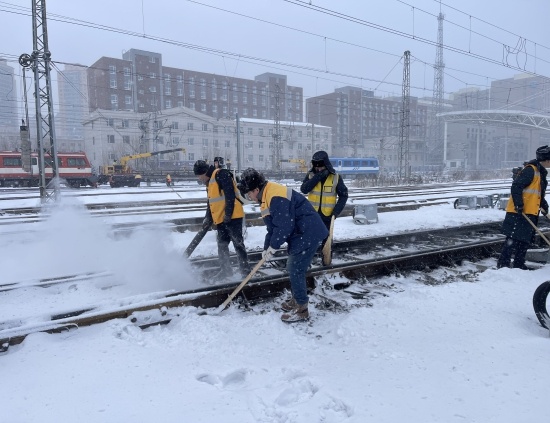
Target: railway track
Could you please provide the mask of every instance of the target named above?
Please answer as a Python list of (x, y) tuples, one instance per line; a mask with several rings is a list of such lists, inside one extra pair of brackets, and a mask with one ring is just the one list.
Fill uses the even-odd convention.
[[(393, 288), (379, 279), (384, 276), (409, 272), (417, 272), (425, 278), (425, 283), (443, 283), (458, 279), (473, 278), (471, 269), (467, 270), (464, 276), (456, 265), (466, 261), (475, 262), (491, 256), (499, 251), (503, 238), (499, 233), (500, 222), (436, 230), (411, 232), (398, 235), (354, 240), (335, 243), (333, 263), (326, 268), (317, 263), (308, 271), (307, 278), (312, 294), (312, 307), (344, 311), (352, 307), (370, 306), (373, 296), (389, 294)], [(55, 333), (104, 322), (113, 319), (127, 319), (129, 324), (134, 324), (144, 329), (156, 324), (165, 324), (181, 313), (181, 307), (195, 307), (200, 310), (219, 306), (233, 290), (240, 281), (186, 291), (154, 294), (115, 300), (118, 306), (92, 305), (75, 310), (67, 310), (46, 314), (39, 318), (17, 319), (0, 323), (0, 350), (6, 351), (10, 346), (21, 343), (27, 335), (37, 332)], [(288, 277), (281, 264), (286, 260), (283, 254), (278, 254), (270, 267), (266, 267), (245, 286), (242, 297), (235, 303), (239, 307), (257, 309), (273, 306), (264, 303), (282, 294), (289, 286)], [(80, 283), (87, 278), (94, 278), (93, 274), (88, 274), (43, 280), (34, 281), (36, 286), (46, 287), (66, 283)], [(194, 268), (207, 279), (217, 268), (217, 258), (202, 258), (193, 260)], [(0, 285), (0, 291), (23, 289), (33, 285), (27, 281), (19, 284)], [(447, 276), (443, 280), (429, 275), (439, 266), (445, 266)], [(261, 252), (250, 252), (250, 262), (259, 260)], [(550, 228), (543, 228), (543, 233), (549, 234)]]

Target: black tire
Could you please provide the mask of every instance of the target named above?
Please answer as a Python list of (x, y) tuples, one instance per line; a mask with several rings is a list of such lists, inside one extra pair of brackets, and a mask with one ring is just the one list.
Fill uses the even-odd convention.
[(547, 310), (547, 299), (550, 292), (550, 281), (546, 281), (541, 284), (535, 291), (533, 297), (533, 305), (535, 313), (540, 323), (544, 328), (549, 329), (548, 325), (550, 324), (550, 317)]
[(457, 198), (454, 202), (454, 208), (457, 209), (458, 207), (459, 200)]

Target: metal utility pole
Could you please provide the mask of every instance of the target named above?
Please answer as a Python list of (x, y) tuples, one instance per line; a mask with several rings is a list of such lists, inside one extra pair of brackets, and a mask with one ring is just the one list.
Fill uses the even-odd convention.
[(240, 132), (240, 122), (238, 113), (235, 114), (236, 124), (236, 130), (237, 134), (236, 138), (237, 148), (237, 167), (236, 171), (239, 173), (243, 172), (242, 166), (241, 157), (241, 153)]
[(429, 151), (427, 160), (429, 164), (441, 166), (444, 164), (444, 156), (443, 152), (444, 148), (443, 130), (442, 119), (436, 115), (442, 113), (443, 109), (444, 85), (444, 73), (445, 65), (443, 59), (443, 27), (444, 15), (440, 12), (438, 16), (438, 41), (436, 51), (436, 62), (434, 66), (434, 79), (432, 105), (432, 118), (429, 130)]
[(274, 156), (275, 164), (274, 170), (278, 170), (282, 169), (281, 164), (282, 159), (281, 154), (282, 147), (281, 142), (280, 115), (280, 88), (278, 84), (276, 85), (275, 102), (274, 129), (273, 137), (275, 154)]
[[(48, 46), (47, 24), (46, 17), (46, 0), (34, 0), (32, 4), (33, 36), (33, 51), (31, 55), (26, 54), (20, 55), (19, 62), (23, 67), (31, 67), (34, 73), (37, 136), (40, 199), (43, 203), (52, 198), (57, 199), (59, 192), (57, 149), (55, 143), (55, 135), (53, 106), (50, 71), (51, 53)], [(51, 184), (46, 185), (46, 163), (52, 172)]]
[(402, 104), (400, 130), (398, 161), (398, 181), (408, 180), (410, 177), (410, 166), (409, 159), (410, 155), (409, 142), (409, 132), (410, 124), (409, 120), (410, 112), (410, 51), (404, 51), (404, 67), (402, 91)]

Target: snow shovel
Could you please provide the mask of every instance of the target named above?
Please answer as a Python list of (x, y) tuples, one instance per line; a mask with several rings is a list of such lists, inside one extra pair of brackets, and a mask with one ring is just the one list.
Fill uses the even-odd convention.
[(522, 212), (522, 214), (529, 223), (534, 229), (549, 246), (550, 246), (550, 242), (535, 224), (528, 218), (526, 214)]
[(231, 301), (242, 289), (256, 273), (259, 269), (265, 262), (265, 258), (262, 257), (261, 259), (250, 272), (245, 278), (234, 290), (222, 304), (215, 310), (209, 314), (217, 315), (223, 311)]
[(324, 266), (328, 266), (331, 264), (332, 258), (332, 242), (334, 226), (335, 216), (333, 215), (331, 219), (329, 234), (326, 241), (325, 245), (323, 246), (322, 253), (322, 261)]
[(184, 253), (185, 257), (189, 257), (200, 243), (210, 229), (212, 225), (211, 224), (206, 226), (202, 226), (186, 249)]

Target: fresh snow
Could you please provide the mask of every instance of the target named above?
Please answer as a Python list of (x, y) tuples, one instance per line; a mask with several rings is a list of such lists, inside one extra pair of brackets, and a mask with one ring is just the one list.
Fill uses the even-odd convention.
[[(548, 264), (535, 271), (492, 269), (495, 260), (484, 260), (487, 268), (470, 281), (431, 286), (419, 282), (418, 274), (390, 276), (381, 281), (395, 288), (372, 300), (373, 306), (337, 313), (311, 307), (312, 323), (289, 325), (280, 322), (280, 313), (266, 305), (256, 308), (264, 313), (244, 312), (234, 307), (217, 316), (199, 315), (196, 308), (181, 308), (170, 324), (141, 330), (128, 320), (116, 320), (59, 334), (36, 333), (0, 356), (0, 423), (91, 422), (247, 422), (308, 423), (312, 422), (513, 423), (545, 420), (548, 414), (547, 393), (550, 346), (548, 332), (539, 325), (532, 308), (532, 295), (538, 285), (548, 279)], [(131, 297), (150, 299), (161, 293), (205, 286), (181, 254), (195, 233), (173, 233), (166, 225), (146, 226), (129, 236), (113, 236), (109, 218), (90, 218), (78, 198), (65, 198), (45, 221), (3, 227), (0, 253), (4, 284), (85, 272), (107, 272), (93, 281), (55, 285), (49, 288), (31, 287), (0, 293), (0, 322), (39, 321), (50, 313), (100, 304), (106, 308), (122, 303), (119, 298)], [(504, 212), (496, 209), (456, 210), (450, 204), (426, 207), (413, 211), (381, 213), (377, 224), (358, 226), (348, 217), (335, 220), (335, 240), (502, 220)], [(265, 227), (248, 228), (245, 242), (249, 251), (262, 248)], [(210, 231), (192, 256), (216, 254), (215, 234)]]

